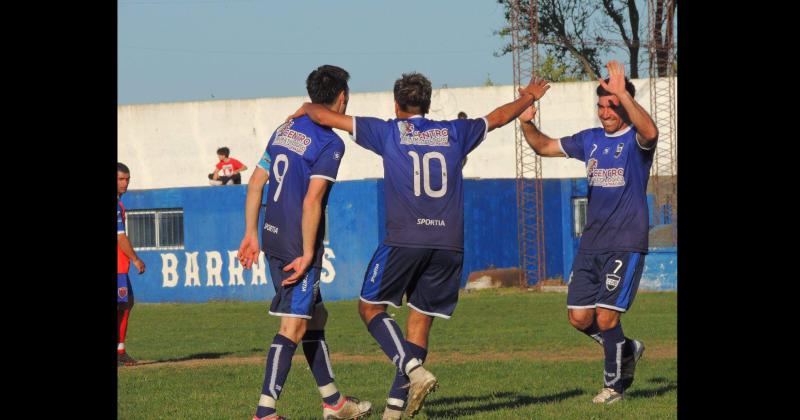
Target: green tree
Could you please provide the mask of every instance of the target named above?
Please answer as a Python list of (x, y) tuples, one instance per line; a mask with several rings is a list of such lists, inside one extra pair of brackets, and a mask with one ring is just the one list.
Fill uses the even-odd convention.
[[(600, 55), (605, 52), (606, 47), (596, 45), (590, 38), (588, 29), (592, 21), (592, 16), (598, 9), (585, 0), (542, 0), (538, 2), (539, 12), (539, 35), (538, 42), (546, 47), (546, 54), (554, 56), (557, 61), (565, 64), (571, 73), (577, 74), (584, 78), (595, 79), (600, 72)], [(529, 11), (531, 6), (530, 0), (519, 0), (520, 21), (523, 29), (522, 48), (529, 49), (531, 45), (532, 35), (530, 31), (531, 24)], [(515, 0), (496, 0), (505, 7), (505, 17), (510, 24), (496, 32), (503, 37), (511, 36), (512, 4)], [(513, 46), (510, 41), (501, 51), (499, 55), (503, 55), (513, 51)]]
[[(633, 78), (639, 78), (640, 52), (647, 19), (645, 15), (643, 23), (637, 1), (641, 4), (644, 0), (538, 0), (539, 31), (539, 44), (544, 45), (547, 56), (553, 56), (557, 62), (565, 64), (572, 73), (586, 79), (596, 79), (601, 73), (604, 57), (611, 49), (620, 48), (626, 51), (628, 58), (627, 73)], [(677, 0), (655, 0), (656, 31), (654, 37), (657, 45), (662, 46), (658, 49), (657, 60), (660, 75), (666, 61), (665, 47), (673, 32)], [(522, 18), (523, 36), (522, 47), (528, 49), (532, 38), (530, 16), (531, 0), (519, 0), (519, 7)], [(495, 33), (507, 38), (511, 33), (511, 8), (515, 0), (495, 0), (505, 7), (505, 16), (509, 24)], [(512, 45), (509, 41), (497, 55), (502, 55), (512, 52)], [(666, 30), (666, 36), (661, 35)], [(643, 10), (646, 15), (646, 6)]]
[(552, 54), (548, 54), (537, 73), (537, 76), (545, 79), (551, 82), (567, 82), (583, 80), (580, 74), (574, 74), (569, 71), (567, 65), (557, 60)]

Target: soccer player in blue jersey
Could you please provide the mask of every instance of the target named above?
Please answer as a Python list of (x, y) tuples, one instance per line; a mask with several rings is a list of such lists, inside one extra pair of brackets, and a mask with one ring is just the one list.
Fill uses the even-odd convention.
[(611, 60), (607, 65), (609, 75), (597, 88), (597, 109), (602, 128), (588, 129), (560, 139), (553, 139), (540, 132), (532, 122), (536, 110), (532, 106), (520, 116), (526, 140), (539, 156), (575, 158), (585, 162), (589, 184), (587, 218), (578, 253), (574, 261), (568, 287), (567, 305), (570, 324), (602, 345), (605, 353), (604, 387), (592, 402), (610, 404), (623, 398), (624, 391), (633, 383), (635, 366), (644, 351), (643, 343), (624, 336), (619, 316), (630, 308), (637, 291), (648, 247), (648, 219), (646, 189), (659, 131), (650, 116), (634, 99), (635, 87), (625, 76), (622, 64)]
[[(428, 353), (428, 336), (434, 317), (449, 319), (456, 308), (462, 271), (463, 253), (463, 214), (462, 163), (467, 155), (486, 138), (487, 132), (507, 124), (519, 115), (549, 88), (546, 82), (534, 80), (520, 90), (519, 98), (494, 110), (483, 118), (436, 121), (425, 118), (430, 106), (432, 90), (430, 81), (420, 73), (410, 73), (395, 81), (394, 94), (396, 119), (384, 120), (368, 117), (353, 117), (336, 113), (316, 104), (305, 104), (293, 117), (306, 114), (320, 124), (348, 131), (357, 144), (383, 157), (387, 235), (383, 243), (378, 246), (366, 271), (359, 302), (359, 312), (370, 333), (398, 370), (383, 414), (383, 419), (399, 419), (405, 406), (405, 414), (412, 417), (420, 410), (426, 396), (439, 385), (437, 378), (422, 366)], [(404, 294), (410, 309), (405, 338), (397, 323), (386, 313), (387, 304), (400, 308)]]
[[(265, 221), (262, 232), (262, 246), (269, 266), (275, 292), (268, 314), (281, 317), (280, 329), (273, 339), (267, 355), (265, 375), (261, 394), (254, 420), (279, 419), (275, 406), (288, 375), (297, 345), (302, 341), (303, 350), (323, 400), (323, 419), (358, 419), (371, 413), (371, 403), (342, 395), (336, 387), (324, 333), (327, 315), (319, 289), (321, 263), (323, 254), (324, 212), (331, 186), (335, 182), (339, 166), (345, 150), (343, 141), (329, 127), (323, 127), (304, 117), (280, 125), (270, 138), (265, 151), (248, 184), (245, 214), (247, 228), (238, 253), (239, 261), (248, 270), (259, 257), (258, 222), (263, 189), (272, 174), (266, 198)], [(348, 84), (349, 74), (339, 67), (324, 65), (311, 72), (306, 81), (308, 94), (313, 102), (337, 114), (345, 113), (349, 95)]]

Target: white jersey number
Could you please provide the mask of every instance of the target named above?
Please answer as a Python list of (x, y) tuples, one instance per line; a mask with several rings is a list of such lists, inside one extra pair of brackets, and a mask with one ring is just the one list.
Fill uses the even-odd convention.
[[(420, 161), (418, 153), (414, 151), (409, 151), (408, 154), (412, 157), (414, 168), (414, 192), (415, 196), (420, 196), (422, 187), (427, 195), (433, 198), (439, 198), (444, 196), (447, 191), (447, 181), (446, 164), (444, 155), (439, 152), (430, 152), (423, 155), (422, 162), (422, 175), (420, 169)], [(439, 160), (441, 171), (441, 188), (438, 190), (432, 190), (430, 183), (431, 174), (430, 173), (430, 162), (432, 159)], [(421, 177), (424, 177), (424, 184), (421, 180)]]
[(622, 266), (623, 264), (621, 260), (614, 260), (614, 264), (615, 262), (617, 265), (616, 269), (613, 270), (613, 273), (616, 274)]
[[(273, 164), (275, 179), (278, 183), (273, 199), (274, 203), (278, 201), (282, 188), (283, 179), (288, 170), (289, 163), (288, 158), (285, 154), (279, 154), (276, 158)], [(282, 172), (279, 172), (279, 165), (280, 161), (284, 163)]]

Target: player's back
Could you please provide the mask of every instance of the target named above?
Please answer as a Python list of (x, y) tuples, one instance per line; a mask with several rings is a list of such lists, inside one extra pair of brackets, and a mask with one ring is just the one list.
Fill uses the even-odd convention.
[(463, 251), (463, 186), (462, 169), (464, 157), (486, 137), (486, 119), (439, 121), (429, 120), (420, 116), (384, 121), (376, 118), (360, 117), (355, 118), (354, 138), (357, 143), (383, 156), (387, 237), (383, 243), (394, 246), (434, 248)]
[[(262, 237), (264, 253), (290, 260), (302, 255), (302, 223), (303, 203), (312, 178), (320, 178), (335, 181), (339, 164), (344, 153), (344, 144), (332, 129), (315, 124), (308, 117), (304, 116), (283, 124), (274, 132), (267, 146), (267, 156), (271, 161), (270, 178), (266, 201), (265, 220)], [(323, 217), (318, 228), (316, 256), (313, 265), (318, 266), (321, 262), (322, 238), (325, 228), (325, 221)], [(326, 192), (322, 205), (323, 210), (327, 203), (328, 195)]]

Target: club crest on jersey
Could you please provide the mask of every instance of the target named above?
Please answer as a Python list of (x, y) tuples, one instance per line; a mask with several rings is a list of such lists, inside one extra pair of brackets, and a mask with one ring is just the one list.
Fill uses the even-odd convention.
[(617, 275), (610, 273), (606, 275), (606, 287), (608, 291), (612, 291), (616, 289), (620, 281), (620, 277)]
[(399, 131), (401, 140), (400, 143), (406, 145), (444, 146), (449, 147), (449, 133), (447, 128), (437, 128), (431, 129), (421, 132), (416, 130), (414, 124), (408, 121), (397, 121)]
[(618, 158), (621, 154), (624, 146), (624, 143), (619, 143), (617, 146), (614, 156), (614, 158)]
[(122, 287), (118, 288), (118, 294), (119, 298), (124, 298), (128, 296), (128, 292), (127, 287)]
[(272, 145), (285, 147), (302, 156), (311, 142), (311, 138), (300, 132), (291, 129), (294, 123), (294, 119), (277, 128), (275, 135), (275, 139)]
[(333, 159), (336, 160), (340, 160), (341, 158), (341, 153), (337, 152), (334, 152)]

